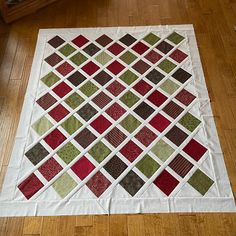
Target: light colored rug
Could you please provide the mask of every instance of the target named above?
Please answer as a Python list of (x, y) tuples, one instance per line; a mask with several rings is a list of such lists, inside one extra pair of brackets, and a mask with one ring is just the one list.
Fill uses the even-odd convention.
[(52, 29), (40, 30), (31, 74), (11, 159), (0, 198), (0, 216), (32, 215), (55, 215), (164, 212), (190, 212), (235, 211), (235, 205), (216, 131), (196, 43), (194, 31), (191, 25), (173, 26), (128, 27), (110, 28), (62, 29)]

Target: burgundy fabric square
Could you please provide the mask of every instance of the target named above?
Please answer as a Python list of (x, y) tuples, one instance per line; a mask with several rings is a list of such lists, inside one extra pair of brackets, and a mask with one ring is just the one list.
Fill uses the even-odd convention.
[(72, 166), (71, 168), (74, 173), (82, 180), (84, 180), (95, 168), (95, 166), (84, 156), (82, 157), (73, 165)]
[(54, 120), (58, 122), (62, 119), (67, 115), (69, 114), (69, 112), (63, 105), (59, 104), (48, 113)]
[(65, 62), (58, 67), (56, 69), (61, 75), (65, 76), (70, 73), (70, 72), (74, 70), (74, 67), (69, 64), (68, 62)]
[(153, 50), (152, 50), (146, 55), (145, 56), (146, 59), (154, 64), (158, 62), (162, 57), (162, 56)]
[(140, 60), (131, 67), (141, 74), (145, 73), (150, 67), (150, 65), (149, 65), (143, 61), (141, 60)]
[(56, 48), (58, 47), (66, 41), (64, 40), (60, 37), (58, 36), (56, 36), (54, 37), (47, 42), (53, 47)]
[(67, 94), (73, 89), (63, 81), (51, 90), (55, 93), (61, 98), (65, 96)]
[(183, 149), (184, 152), (186, 153), (196, 161), (200, 160), (201, 157), (206, 153), (207, 149), (202, 145), (194, 139), (192, 139)]
[(126, 135), (116, 127), (114, 128), (109, 132), (108, 133), (105, 137), (108, 141), (110, 143), (115, 147), (117, 147), (126, 139)]
[(135, 144), (131, 139), (120, 151), (120, 153), (124, 156), (131, 162), (133, 162), (143, 151), (140, 147)]
[(193, 164), (186, 159), (180, 154), (179, 154), (170, 162), (169, 167), (172, 169), (179, 175), (183, 178), (185, 177), (188, 172), (192, 169), (193, 165)]
[(104, 107), (112, 100), (110, 97), (103, 92), (100, 92), (99, 94), (95, 96), (92, 100), (96, 105), (102, 109)]
[(22, 182), (18, 185), (19, 190), (23, 193), (26, 198), (29, 199), (36, 193), (44, 186), (43, 184), (33, 172), (30, 176), (29, 176)]
[(98, 197), (100, 197), (105, 190), (111, 185), (111, 183), (100, 171), (96, 173), (86, 184), (91, 191)]
[(53, 67), (59, 63), (59, 62), (63, 60), (60, 56), (55, 53), (51, 54), (53, 55), (48, 56), (45, 60), (49, 65)]
[(99, 84), (103, 86), (104, 85), (112, 79), (112, 77), (104, 71), (102, 71), (98, 73), (93, 79), (99, 83)]
[(160, 92), (156, 90), (156, 91), (153, 92), (147, 99), (155, 105), (159, 107), (160, 106), (167, 100), (167, 97), (163, 94)]
[(145, 126), (135, 135), (135, 138), (141, 142), (141, 143), (147, 147), (148, 146), (156, 139), (157, 135)]
[(152, 89), (152, 86), (148, 84), (148, 83), (143, 80), (140, 80), (139, 82), (134, 85), (133, 89), (134, 89), (142, 95), (144, 96), (144, 95)]
[(59, 163), (52, 157), (49, 159), (40, 166), (38, 170), (39, 170), (39, 171), (44, 177), (47, 181), (49, 181), (55, 176), (63, 169)]
[(196, 98), (194, 95), (187, 91), (187, 90), (184, 89), (182, 90), (177, 94), (175, 98), (182, 103), (187, 106)]
[(179, 183), (179, 181), (175, 178), (168, 172), (165, 170), (163, 170), (159, 176), (155, 179), (153, 183), (163, 192), (164, 192), (168, 197), (171, 193), (176, 187)]
[(111, 38), (104, 34), (101, 36), (97, 39), (96, 38), (96, 42), (100, 44), (100, 45), (104, 47), (113, 41)]
[(120, 44), (117, 43), (112, 44), (110, 47), (109, 46), (107, 50), (108, 50), (112, 53), (117, 56), (119, 54), (124, 50), (124, 46), (123, 48)]
[(83, 66), (82, 69), (84, 71), (89, 75), (91, 76), (93, 74), (99, 69), (99, 65), (98, 67), (96, 64), (91, 61), (90, 62)]
[(177, 49), (172, 53), (171, 52), (170, 57), (177, 62), (180, 63), (186, 58), (187, 58), (188, 55), (181, 51), (182, 50)]
[(107, 69), (115, 75), (119, 74), (125, 67), (120, 63), (117, 61), (115, 61), (111, 63), (107, 68)]
[(97, 138), (91, 131), (86, 128), (84, 129), (80, 132), (80, 133), (76, 135), (74, 139), (84, 148), (87, 148), (93, 141), (97, 139)]
[(168, 43), (164, 41), (163, 41), (155, 47), (157, 48), (157, 49), (163, 53), (166, 54), (174, 47)]
[(180, 146), (183, 142), (188, 136), (187, 134), (176, 126), (173, 126), (170, 130), (165, 136), (170, 140), (177, 146)]
[(149, 47), (142, 43), (143, 42), (139, 42), (133, 46), (132, 49), (136, 52), (141, 55), (142, 54), (147, 51)]
[(162, 115), (159, 112), (157, 115), (153, 117), (151, 121), (149, 123), (156, 129), (160, 132), (162, 132), (169, 126), (171, 122)]
[(76, 46), (81, 47), (86, 44), (89, 40), (82, 35), (79, 35), (79, 36), (72, 40), (72, 41)]
[(164, 112), (174, 119), (175, 119), (182, 113), (184, 109), (175, 103), (176, 102), (170, 101), (163, 109)]
[(41, 97), (36, 101), (38, 104), (39, 105), (45, 110), (46, 110), (50, 107), (55, 103), (56, 103), (57, 100), (49, 93), (47, 93)]
[(116, 81), (112, 82), (109, 86), (108, 85), (106, 89), (112, 94), (115, 96), (118, 96), (125, 88), (122, 84), (115, 80)]
[(103, 115), (101, 115), (93, 121), (90, 125), (98, 132), (101, 134), (106, 130), (112, 125), (110, 121), (106, 119)]
[(127, 111), (117, 103), (115, 103), (111, 105), (106, 111), (107, 114), (115, 120), (117, 120)]
[(53, 149), (57, 148), (60, 144), (66, 140), (66, 137), (57, 129), (54, 130), (44, 138), (44, 141)]

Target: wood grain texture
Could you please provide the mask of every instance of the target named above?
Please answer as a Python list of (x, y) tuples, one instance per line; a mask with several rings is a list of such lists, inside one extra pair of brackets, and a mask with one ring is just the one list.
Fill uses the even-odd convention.
[[(61, 0), (45, 8), (10, 25), (6, 25), (0, 21), (0, 129), (0, 182), (2, 182), (9, 160), (30, 71), (38, 30), (42, 28), (62, 27), (93, 27), (174, 24), (190, 24), (194, 25), (205, 76), (215, 120), (230, 180), (234, 193), (236, 192), (236, 81), (236, 33), (234, 29), (236, 22), (236, 0), (230, 0), (118, 0), (100, 0), (94, 1), (70, 0)], [(24, 236), (29, 235), (51, 236), (66, 235), (103, 235), (141, 235), (173, 235), (177, 236), (190, 235), (209, 235), (236, 236), (236, 214), (221, 214), (156, 214), (134, 215), (48, 217), (0, 218), (0, 235)]]

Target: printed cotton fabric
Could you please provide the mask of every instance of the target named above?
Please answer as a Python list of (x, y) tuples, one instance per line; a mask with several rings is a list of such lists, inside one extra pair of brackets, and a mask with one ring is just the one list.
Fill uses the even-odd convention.
[(235, 211), (235, 204), (227, 176), (222, 153), (218, 140), (193, 29), (191, 25), (170, 26), (132, 27), (75, 29), (56, 29), (40, 30), (34, 61), (11, 160), (0, 197), (0, 215), (52, 215), (168, 212), (225, 211)]

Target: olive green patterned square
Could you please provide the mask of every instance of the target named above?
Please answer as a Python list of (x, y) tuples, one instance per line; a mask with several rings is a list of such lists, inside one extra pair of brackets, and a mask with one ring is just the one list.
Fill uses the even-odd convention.
[(120, 59), (125, 62), (125, 63), (129, 65), (130, 64), (138, 57), (136, 56), (130, 52), (128, 51), (121, 55), (120, 58)]
[(41, 81), (49, 87), (50, 87), (60, 80), (60, 79), (57, 75), (52, 72), (50, 72), (50, 73), (46, 75), (42, 78), (41, 77)]
[(176, 66), (175, 64), (170, 61), (166, 59), (162, 61), (158, 66), (158, 67), (167, 73), (170, 73)]
[(44, 115), (43, 117), (42, 117), (33, 124), (32, 127), (39, 135), (42, 135), (48, 131), (53, 125)]
[(85, 62), (88, 58), (81, 53), (79, 51), (77, 54), (73, 55), (70, 59), (72, 62), (78, 66)]
[(80, 104), (82, 104), (84, 100), (79, 94), (75, 92), (76, 93), (71, 94), (70, 96), (65, 99), (66, 104), (68, 105), (73, 109), (77, 108)]
[(59, 195), (62, 198), (66, 197), (77, 185), (76, 181), (67, 173), (65, 173), (57, 179), (52, 185), (52, 186)]
[(130, 133), (132, 133), (135, 129), (136, 131), (137, 127), (141, 125), (141, 122), (134, 117), (134, 116), (130, 114), (124, 118), (120, 123), (120, 125)]
[(172, 34), (167, 37), (167, 39), (175, 44), (178, 44), (185, 38), (179, 34), (175, 32), (172, 33)]
[(164, 141), (163, 140), (159, 140), (153, 147), (151, 150), (158, 158), (164, 162), (169, 158), (174, 151), (174, 149)]
[(68, 164), (76, 157), (80, 154), (80, 151), (70, 142), (69, 142), (66, 144), (61, 148), (57, 151), (58, 156), (67, 164)]
[(67, 57), (68, 56), (73, 53), (76, 49), (69, 44), (66, 44), (66, 45), (59, 49), (59, 50), (63, 55)]
[(191, 177), (188, 181), (189, 184), (200, 193), (204, 196), (205, 194), (213, 184), (215, 182), (205, 174), (199, 169), (196, 170), (196, 171)]
[(125, 93), (120, 99), (122, 102), (130, 108), (131, 107), (136, 103), (138, 102), (139, 98), (134, 94), (130, 91), (129, 91)]
[(179, 120), (179, 123), (191, 132), (193, 132), (201, 122), (201, 121), (194, 116), (188, 112)]
[(144, 37), (143, 40), (150, 44), (151, 45), (153, 45), (159, 41), (161, 39), (159, 37), (152, 33), (150, 33)]
[(163, 83), (161, 84), (160, 88), (167, 93), (171, 95), (172, 94), (179, 88), (179, 85), (173, 82), (172, 80), (168, 79)]
[(126, 71), (126, 72), (122, 74), (119, 78), (127, 84), (129, 85), (133, 83), (134, 81), (138, 79), (138, 76), (131, 71), (129, 70)]
[(103, 142), (100, 141), (94, 145), (89, 151), (89, 153), (98, 163), (102, 162), (110, 153), (112, 151), (107, 147), (106, 146)]
[(150, 178), (157, 170), (160, 166), (156, 161), (147, 154), (136, 164), (136, 167), (148, 178)]
[(95, 85), (90, 81), (88, 81), (88, 82), (81, 87), (80, 86), (80, 91), (84, 93), (87, 97), (89, 97), (93, 94), (98, 90), (98, 87)]
[(67, 132), (67, 133), (71, 135), (76, 131), (82, 126), (82, 123), (74, 116), (70, 116), (67, 120), (62, 123), (61, 125)]
[(95, 58), (100, 64), (104, 65), (109, 62), (112, 58), (112, 57), (105, 52), (101, 52), (100, 54), (95, 57)]

